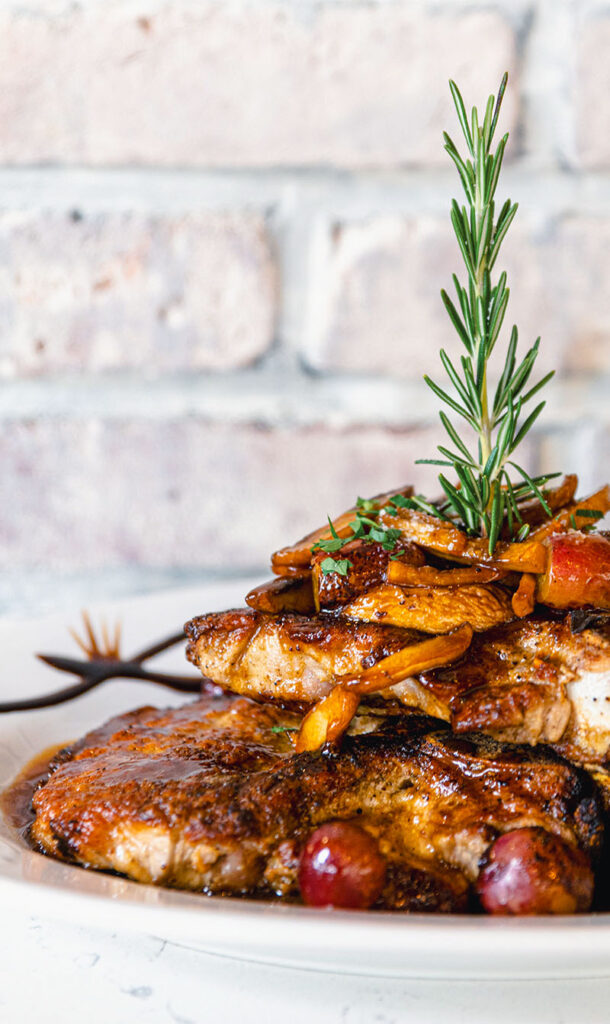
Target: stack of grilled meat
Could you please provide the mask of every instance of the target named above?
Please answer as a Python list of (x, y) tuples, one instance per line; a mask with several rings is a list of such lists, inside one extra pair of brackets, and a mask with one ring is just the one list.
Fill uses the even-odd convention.
[(275, 579), (249, 592), (244, 609), (201, 615), (187, 624), (187, 657), (223, 691), (177, 710), (142, 709), (108, 723), (62, 754), (35, 799), (34, 838), (45, 851), (90, 866), (119, 871), (138, 880), (217, 893), (275, 897), (321, 905), (440, 911), (484, 910), (495, 913), (567, 913), (602, 906), (605, 899), (605, 817), (610, 795), (610, 537), (591, 529), (610, 507), (610, 488), (577, 501), (575, 476), (543, 495), (552, 516), (537, 501), (519, 507), (523, 541), (499, 540), (490, 555), (489, 544), (412, 505), (407, 488), (365, 502), (367, 532), (356, 508), (271, 559)]

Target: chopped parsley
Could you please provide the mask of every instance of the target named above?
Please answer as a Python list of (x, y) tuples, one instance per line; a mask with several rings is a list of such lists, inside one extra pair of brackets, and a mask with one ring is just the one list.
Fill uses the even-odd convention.
[[(347, 558), (332, 557), (346, 545), (355, 540), (361, 540), (366, 543), (379, 543), (385, 552), (394, 552), (401, 536), (401, 529), (382, 526), (377, 519), (380, 510), (374, 500), (357, 497), (355, 517), (349, 524), (350, 533), (342, 538), (338, 535), (332, 521), (328, 519), (331, 536), (316, 543), (312, 549), (321, 551), (329, 555), (320, 564), (321, 571), (326, 575), (334, 572), (345, 577), (354, 564)], [(407, 500), (398, 495), (390, 501), (398, 503)], [(392, 511), (390, 504), (385, 510)]]
[(342, 576), (347, 577), (349, 569), (353, 567), (353, 563), (348, 559), (335, 559), (328, 557), (322, 561), (320, 567), (322, 572), (326, 575), (334, 572)]

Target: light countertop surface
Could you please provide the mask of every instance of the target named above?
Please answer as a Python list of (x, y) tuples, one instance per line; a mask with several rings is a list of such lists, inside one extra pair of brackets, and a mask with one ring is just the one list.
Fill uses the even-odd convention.
[(275, 968), (213, 956), (150, 936), (109, 932), (18, 914), (3, 915), (3, 952), (0, 961), (0, 1020), (5, 1024), (29, 1024), (42, 1019), (47, 1024), (65, 1024), (66, 1020), (83, 1019), (89, 1024), (233, 1024), (289, 1022), (293, 1024), (391, 1024), (492, 1024), (607, 1024), (609, 1019), (610, 979), (572, 981), (486, 982), (401, 981), (389, 979), (361, 978)]

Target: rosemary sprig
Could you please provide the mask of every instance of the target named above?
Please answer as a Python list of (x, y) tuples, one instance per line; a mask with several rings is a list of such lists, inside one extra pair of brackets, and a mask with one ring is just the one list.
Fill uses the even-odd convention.
[[(468, 275), (465, 286), (453, 275), (457, 303), (443, 290), (440, 297), (465, 349), (457, 366), (442, 348), (440, 358), (453, 390), (450, 394), (427, 376), (423, 378), (436, 395), (467, 424), (475, 436), (474, 453), (443, 410), (439, 415), (451, 446), (438, 445), (440, 459), (417, 460), (451, 469), (458, 478), (454, 485), (443, 472), (438, 475), (446, 499), (437, 506), (426, 503), (426, 511), (441, 517), (457, 519), (470, 534), (488, 537), (491, 554), (503, 527), (512, 538), (524, 539), (525, 531), (517, 503), (536, 496), (549, 516), (543, 486), (559, 473), (531, 477), (510, 458), (546, 406), (544, 400), (526, 414), (525, 407), (554, 374), (550, 372), (528, 387), (540, 345), (539, 337), (521, 361), (517, 362), (518, 330), (513, 326), (500, 379), (492, 397), (488, 388), (488, 363), (502, 329), (509, 297), (506, 272), (502, 272), (494, 284), (491, 276), (503, 241), (518, 209), (508, 198), (496, 215), (495, 195), (509, 134), (504, 134), (493, 153), (492, 144), (507, 83), (505, 73), (497, 97), (490, 96), (481, 123), (476, 106), (468, 117), (460, 91), (453, 81), (449, 84), (468, 153), (463, 157), (448, 134), (444, 133), (445, 149), (456, 166), (466, 198), (465, 206), (452, 201), (451, 220)], [(514, 484), (509, 475), (509, 465), (521, 478)]]

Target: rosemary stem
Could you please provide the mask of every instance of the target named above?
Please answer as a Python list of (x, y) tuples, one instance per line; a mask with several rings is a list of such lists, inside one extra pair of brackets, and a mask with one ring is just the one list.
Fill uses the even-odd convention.
[[(487, 363), (485, 366), (480, 394), (482, 411), (479, 427), (479, 437), (481, 445), (481, 471), (486, 464), (492, 450), (492, 429), (489, 415), (487, 381)], [(479, 175), (475, 175), (475, 217), (477, 238), (480, 231), (484, 213)], [(475, 292), (477, 300), (484, 300), (483, 289), (486, 264), (486, 257), (485, 252), (477, 268), (475, 283)], [(477, 326), (476, 335), (477, 350), (476, 354), (478, 359), (480, 347), (484, 345), (486, 340), (481, 334)], [(489, 511), (494, 496), (491, 492), (485, 511)], [(480, 135), (476, 142), (478, 147), (484, 145)], [(482, 526), (483, 532), (485, 532), (484, 524)]]

